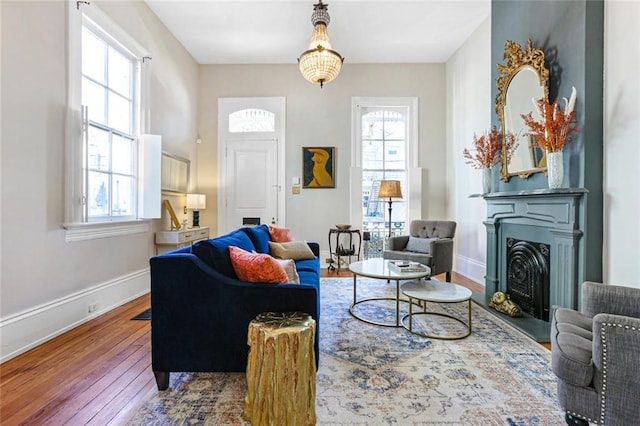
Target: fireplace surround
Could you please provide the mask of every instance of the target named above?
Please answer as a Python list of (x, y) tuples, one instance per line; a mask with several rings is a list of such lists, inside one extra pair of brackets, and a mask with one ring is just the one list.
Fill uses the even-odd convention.
[[(487, 218), (484, 223), (487, 231), (487, 259), (484, 294), (474, 294), (474, 301), (494, 312), (488, 306), (489, 300), (496, 291), (510, 292), (508, 288), (508, 240), (532, 242), (548, 249), (547, 274), (521, 270), (515, 271), (522, 279), (522, 274), (532, 274), (531, 279), (541, 281), (534, 284), (545, 289), (544, 279), (548, 279), (548, 312), (539, 316), (525, 311), (523, 318), (512, 318), (496, 312), (496, 314), (538, 341), (549, 342), (549, 314), (556, 307), (579, 309), (580, 285), (585, 278), (585, 225), (587, 190), (583, 188), (560, 188), (488, 193), (483, 195), (487, 205)], [(525, 266), (516, 264), (515, 269)]]

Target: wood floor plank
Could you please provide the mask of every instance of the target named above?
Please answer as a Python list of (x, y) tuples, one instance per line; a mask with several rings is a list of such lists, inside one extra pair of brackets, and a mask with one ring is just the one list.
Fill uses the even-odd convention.
[[(139, 353), (143, 357), (137, 358), (136, 362), (128, 367), (123, 364), (122, 370), (110, 375), (106, 375), (83, 393), (81, 398), (77, 398), (79, 402), (73, 401), (77, 408), (77, 414), (69, 418), (68, 415), (70, 410), (66, 406), (64, 411), (59, 412), (52, 418), (53, 420), (60, 419), (71, 424), (86, 424), (121, 393), (123, 389), (127, 389), (142, 374), (152, 374), (151, 369), (150, 345), (147, 347), (142, 347)], [(141, 352), (146, 351), (146, 354)]]
[(117, 397), (104, 406), (87, 424), (89, 425), (102, 426), (110, 424), (116, 425), (121, 424), (134, 412), (133, 410), (141, 403), (147, 400), (148, 396), (153, 392), (158, 392), (155, 380), (151, 371), (151, 365), (125, 388), (121, 390)]

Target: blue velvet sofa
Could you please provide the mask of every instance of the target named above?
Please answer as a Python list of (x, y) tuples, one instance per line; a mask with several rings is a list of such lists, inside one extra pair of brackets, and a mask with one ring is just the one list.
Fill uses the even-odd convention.
[(248, 251), (269, 253), (270, 236), (266, 225), (242, 228), (222, 236), (198, 242), (192, 245), (150, 258), (151, 281), (152, 333), (152, 367), (159, 391), (168, 388), (170, 372), (241, 372), (246, 370), (248, 354), (247, 336), (249, 322), (262, 312), (272, 311), (279, 312), (300, 311), (310, 314), (316, 321), (315, 351), (316, 363), (319, 359), (320, 269), (318, 243), (308, 243), (316, 258), (296, 261), (300, 284), (283, 283), (279, 284), (251, 283), (238, 280), (230, 260), (228, 246), (233, 245)]

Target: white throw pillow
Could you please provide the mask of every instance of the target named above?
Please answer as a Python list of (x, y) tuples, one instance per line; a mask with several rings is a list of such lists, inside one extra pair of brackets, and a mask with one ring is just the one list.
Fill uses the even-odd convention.
[(283, 268), (287, 274), (289, 279), (288, 283), (299, 284), (300, 282), (299, 276), (296, 269), (295, 262), (291, 259), (275, 259)]

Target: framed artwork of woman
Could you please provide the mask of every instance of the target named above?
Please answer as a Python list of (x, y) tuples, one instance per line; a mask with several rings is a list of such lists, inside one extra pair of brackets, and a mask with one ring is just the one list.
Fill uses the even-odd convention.
[(303, 188), (335, 188), (335, 147), (303, 147)]

